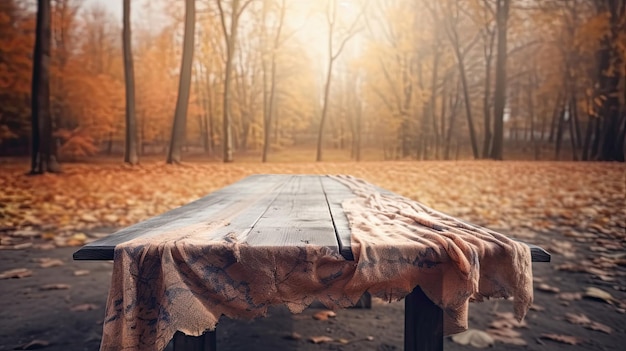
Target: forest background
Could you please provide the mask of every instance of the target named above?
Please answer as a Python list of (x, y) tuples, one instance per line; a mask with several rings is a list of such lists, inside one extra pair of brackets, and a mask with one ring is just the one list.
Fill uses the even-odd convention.
[[(7, 1), (0, 3), (0, 156), (25, 156), (37, 149), (59, 161), (84, 160), (96, 155), (127, 155), (126, 162), (137, 163), (140, 157), (164, 157), (170, 162), (180, 162), (182, 155), (227, 161), (240, 159), (320, 161), (326, 159), (357, 160), (463, 159), (624, 160), (626, 121), (624, 77), (626, 70), (626, 4), (610, 0), (473, 0), (413, 1), (387, 0), (355, 1), (222, 0), (210, 1), (132, 1), (124, 1), (124, 22), (106, 5), (75, 0)], [(42, 28), (47, 78), (33, 80), (33, 61), (42, 62), (34, 51), (38, 8), (42, 19), (49, 18), (49, 37)], [(49, 99), (39, 99), (42, 85), (49, 87)]]
[[(626, 2), (615, 0), (178, 0), (106, 0), (0, 0), (0, 257), (0, 300), (5, 302), (0, 320), (0, 350), (45, 347), (49, 350), (97, 349), (107, 289), (110, 278), (110, 264), (86, 266), (70, 259), (76, 247), (199, 198), (253, 173), (350, 174), (459, 218), (544, 247), (552, 254), (552, 263), (533, 266), (536, 302), (524, 325), (513, 323), (497, 310), (498, 302), (470, 314), (472, 327), (486, 330), (503, 350), (547, 350), (567, 344), (570, 350), (622, 350), (626, 304), (626, 165), (624, 161), (626, 126)], [(220, 329), (220, 343), (230, 349), (260, 347), (274, 334), (281, 350), (295, 345), (303, 350), (337, 349), (336, 340), (349, 340), (344, 349), (401, 349), (403, 332), (396, 320), (402, 305), (383, 305), (365, 313), (339, 311), (336, 320), (322, 322), (285, 314), (259, 332), (246, 323)], [(312, 335), (331, 335), (333, 342), (321, 346), (306, 341)], [(301, 340), (285, 339), (284, 331), (302, 332)], [(458, 349), (447, 339), (446, 349)], [(123, 10), (111, 11), (113, 2)]]

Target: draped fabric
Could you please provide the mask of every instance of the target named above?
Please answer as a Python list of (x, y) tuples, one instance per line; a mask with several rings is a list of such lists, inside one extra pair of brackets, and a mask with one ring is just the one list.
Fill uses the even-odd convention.
[(156, 236), (136, 238), (116, 247), (112, 280), (105, 315), (101, 350), (163, 350), (178, 329), (189, 335), (200, 335), (207, 330), (213, 330), (221, 316), (249, 319), (264, 316), (269, 306), (284, 304), (294, 313), (299, 313), (314, 301), (319, 301), (331, 309), (351, 306), (366, 292), (389, 301), (402, 299), (419, 285), (427, 296), (444, 310), (444, 333), (449, 334), (467, 329), (467, 312), (469, 299), (481, 300), (486, 297), (513, 297), (515, 315), (522, 319), (532, 303), (532, 280), (530, 251), (528, 247), (501, 234), (460, 221), (407, 198), (383, 191), (364, 181), (348, 176), (333, 177), (350, 188), (355, 195), (342, 204), (351, 228), (351, 246), (355, 261), (349, 261), (331, 248), (305, 244), (298, 246), (251, 246), (240, 233), (230, 233), (216, 240), (210, 233), (226, 223), (207, 223), (181, 228)]

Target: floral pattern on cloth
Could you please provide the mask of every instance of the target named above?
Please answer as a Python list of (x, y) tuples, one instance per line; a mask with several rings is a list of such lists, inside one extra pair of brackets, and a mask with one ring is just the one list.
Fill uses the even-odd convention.
[(337, 176), (333, 178), (348, 186), (355, 195), (342, 204), (351, 227), (351, 246), (355, 261), (349, 261), (332, 249), (313, 245), (270, 247), (249, 245), (233, 232), (218, 240), (211, 237), (211, 231), (225, 224), (218, 222), (184, 227), (157, 236), (137, 238), (116, 246), (113, 273), (105, 315), (101, 350), (163, 350), (177, 330), (189, 335), (200, 335), (207, 330), (213, 330), (221, 316), (249, 319), (264, 316), (270, 306), (284, 304), (294, 313), (300, 312), (316, 300), (331, 308), (351, 307), (366, 292), (389, 301), (402, 299), (419, 285), (427, 296), (444, 310), (444, 333), (449, 334), (467, 329), (467, 311), (470, 298), (480, 300), (485, 297), (513, 297), (516, 317), (523, 318), (532, 302), (532, 280), (530, 251), (528, 247), (496, 232), (462, 222), (407, 198), (383, 191), (369, 183), (349, 176)]

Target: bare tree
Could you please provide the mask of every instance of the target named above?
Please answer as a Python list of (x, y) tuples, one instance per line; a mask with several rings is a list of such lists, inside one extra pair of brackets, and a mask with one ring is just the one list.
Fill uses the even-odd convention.
[(489, 0), (483, 0), (482, 13), (480, 17), (482, 24), (480, 31), (483, 42), (483, 51), (485, 63), (485, 75), (483, 101), (483, 107), (484, 121), (483, 126), (484, 130), (484, 134), (482, 154), (482, 158), (488, 158), (490, 153), (492, 141), (492, 132), (491, 128), (492, 123), (491, 118), (492, 99), (491, 88), (492, 65), (494, 53), (494, 46), (496, 35), (496, 28), (493, 20), (495, 13)]
[(232, 126), (231, 107), (232, 91), (231, 93), (233, 64), (237, 40), (237, 36), (239, 21), (244, 9), (253, 1), (245, 0), (242, 4), (240, 0), (232, 0), (230, 12), (230, 18), (227, 19), (227, 14), (223, 5), (224, 0), (217, 0), (220, 18), (226, 46), (226, 62), (224, 76), (223, 115), (223, 162), (233, 162), (233, 156)]
[(467, 80), (467, 75), (465, 63), (465, 55), (475, 44), (478, 37), (477, 35), (473, 37), (465, 48), (461, 47), (462, 40), (459, 36), (458, 26), (459, 18), (460, 5), (458, 0), (454, 0), (454, 5), (452, 1), (448, 2), (444, 8), (447, 10), (445, 15), (447, 19), (445, 29), (448, 37), (452, 45), (457, 62), (461, 82), (463, 90), (464, 103), (468, 125), (473, 156), (475, 159), (479, 159), (479, 154), (477, 141), (471, 107), (471, 103), (469, 95), (469, 84)]
[(506, 84), (507, 38), (508, 20), (509, 16), (510, 0), (496, 0), (497, 47), (497, 53), (495, 78), (494, 107), (494, 135), (491, 152), (491, 158), (498, 160), (503, 160), (503, 140), (504, 118), (504, 110), (506, 102)]
[(133, 60), (131, 40), (131, 28), (130, 13), (131, 9), (130, 4), (130, 0), (123, 0), (123, 46), (124, 64), (125, 86), (126, 110), (125, 151), (124, 162), (134, 165), (138, 163), (137, 144), (137, 131), (135, 109), (134, 65)]
[[(264, 134), (262, 158), (262, 162), (266, 162), (270, 144), (271, 129), (275, 104), (276, 90), (276, 73), (277, 69), (276, 58), (276, 53), (281, 44), (281, 36), (286, 9), (286, 4), (285, 0), (281, 0), (280, 8), (273, 39), (270, 45), (267, 31), (264, 24), (263, 29), (264, 51), (262, 59), (263, 77), (263, 91), (264, 103), (263, 118)], [(263, 7), (263, 19), (264, 23), (267, 19), (267, 14), (269, 10), (269, 0), (264, 0)]]
[(318, 162), (322, 161), (322, 148), (324, 132), (324, 127), (327, 117), (329, 102), (328, 103), (331, 84), (333, 65), (344, 49), (347, 42), (358, 32), (357, 27), (360, 19), (364, 12), (365, 8), (361, 8), (359, 13), (348, 28), (343, 37), (339, 41), (339, 45), (335, 49), (334, 38), (339, 25), (337, 15), (337, 0), (329, 0), (327, 3), (327, 8), (325, 13), (328, 26), (328, 69), (324, 86), (324, 92), (322, 110), (318, 135), (316, 161)]
[(195, 0), (185, 0), (185, 23), (182, 58), (179, 82), (179, 87), (171, 138), (166, 164), (181, 163), (181, 149), (185, 136), (185, 130), (191, 82), (192, 70), (192, 65), (194, 50), (195, 14)]
[(47, 172), (59, 172), (60, 168), (56, 160), (56, 149), (52, 134), (52, 123), (50, 107), (50, 88), (49, 69), (51, 58), (51, 7), (50, 0), (38, 0), (37, 5), (36, 35), (33, 59), (33, 67), (31, 101), (32, 125), (31, 174), (41, 174)]

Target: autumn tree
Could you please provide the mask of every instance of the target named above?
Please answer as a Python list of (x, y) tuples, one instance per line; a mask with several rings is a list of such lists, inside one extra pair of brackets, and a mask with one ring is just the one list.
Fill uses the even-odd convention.
[(50, 0), (38, 0), (37, 5), (37, 20), (35, 45), (33, 59), (32, 91), (31, 95), (32, 103), (32, 138), (31, 161), (31, 174), (41, 174), (47, 172), (59, 172), (60, 168), (56, 160), (56, 150), (52, 134), (52, 120), (50, 112), (50, 86), (49, 75), (51, 55), (51, 9)]
[(223, 115), (223, 162), (233, 162), (232, 117), (232, 93), (231, 89), (232, 83), (233, 65), (235, 58), (235, 50), (237, 43), (237, 33), (239, 29), (239, 21), (244, 10), (253, 1), (249, 0), (232, 0), (230, 4), (230, 11), (224, 6), (225, 0), (217, 0), (218, 9), (226, 48), (226, 57), (224, 73)]
[(130, 19), (131, 9), (130, 0), (123, 0), (123, 46), (124, 62), (125, 84), (126, 111), (125, 146), (125, 151), (124, 162), (131, 164), (138, 164), (137, 145), (137, 133), (136, 128), (135, 105), (134, 67), (131, 40), (131, 23)]
[[(263, 141), (262, 162), (267, 162), (268, 153), (270, 148), (270, 139), (272, 128), (273, 116), (275, 112), (277, 78), (277, 51), (282, 43), (282, 37), (286, 8), (286, 1), (282, 0), (278, 5), (278, 13), (270, 16), (271, 4), (269, 0), (263, 0), (263, 16), (262, 39), (264, 47), (262, 51), (263, 87)], [(276, 17), (273, 28), (269, 28), (267, 23), (270, 17)]]
[(31, 93), (31, 78), (33, 71), (31, 58), (33, 53), (35, 23), (34, 16), (19, 2), (14, 0), (0, 1), (0, 146), (3, 152), (28, 153), (28, 134), (30, 133), (31, 113), (28, 101)]
[(497, 55), (496, 61), (494, 109), (494, 135), (491, 152), (491, 158), (498, 160), (503, 160), (503, 143), (504, 111), (506, 100), (507, 74), (506, 70), (507, 54), (507, 37), (508, 23), (510, 4), (510, 0), (496, 0)]
[(183, 44), (183, 49), (180, 72), (178, 95), (176, 104), (175, 115), (173, 120), (172, 135), (170, 141), (170, 145), (166, 161), (169, 164), (181, 162), (181, 148), (185, 138), (185, 131), (190, 91), (192, 71), (192, 65), (194, 49), (195, 17), (195, 0), (185, 0), (185, 24)]
[(196, 95), (197, 93), (199, 106), (201, 111), (198, 118), (201, 142), (206, 154), (212, 155), (220, 139), (220, 122), (215, 118), (219, 115), (220, 109), (219, 97), (223, 84), (223, 64), (224, 52), (222, 34), (219, 29), (219, 20), (214, 14), (206, 10), (204, 16), (201, 11), (198, 17), (198, 37), (203, 39), (196, 46), (196, 50), (194, 56), (196, 62), (195, 67)]
[[(351, 19), (351, 23), (347, 27), (343, 28), (342, 20), (338, 14), (339, 12), (338, 5), (336, 0), (329, 0), (326, 4), (325, 16), (326, 20), (328, 33), (327, 48), (327, 66), (326, 77), (324, 83), (324, 91), (322, 101), (322, 108), (318, 132), (316, 158), (317, 163), (322, 161), (322, 152), (324, 129), (328, 113), (329, 101), (333, 71), (333, 67), (337, 59), (341, 54), (345, 47), (347, 42), (358, 32), (361, 17), (364, 12), (365, 8), (361, 8), (358, 14), (355, 18)], [(339, 36), (339, 38), (334, 37)]]
[[(472, 110), (470, 95), (470, 89), (466, 69), (466, 54), (475, 45), (478, 35), (476, 34), (468, 40), (462, 40), (460, 36), (459, 27), (459, 23), (461, 20), (461, 5), (459, 0), (447, 0), (442, 7), (443, 7), (446, 20), (445, 25), (445, 31), (453, 48), (457, 62), (458, 68), (463, 91), (464, 103), (470, 138), (472, 153), (475, 159), (479, 158), (479, 154), (477, 138), (474, 126), (474, 120)], [(462, 45), (468, 43), (464, 46)]]
[(598, 54), (597, 80), (598, 86), (597, 95), (601, 102), (598, 107), (599, 127), (595, 136), (594, 147), (592, 158), (603, 161), (625, 161), (626, 121), (626, 90), (624, 82), (626, 78), (625, 66), (626, 58), (626, 51), (624, 44), (626, 37), (626, 4), (622, 1), (604, 0), (594, 2), (598, 14), (608, 19), (607, 25), (608, 29), (600, 38), (601, 45)]

